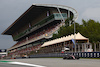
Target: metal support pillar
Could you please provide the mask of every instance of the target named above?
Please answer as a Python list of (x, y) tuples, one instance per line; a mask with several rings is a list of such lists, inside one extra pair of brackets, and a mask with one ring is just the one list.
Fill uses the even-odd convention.
[(74, 35), (75, 47), (75, 53), (76, 51), (76, 40), (75, 29), (76, 31), (75, 26), (75, 21), (74, 23)]
[(99, 43), (99, 53), (100, 51), (100, 41)]
[[(70, 48), (70, 40), (69, 42), (69, 50)], [(70, 49), (69, 52), (71, 52)]]
[(96, 53), (96, 44), (94, 42), (94, 50)]
[(86, 53), (86, 48), (87, 50), (86, 45), (86, 43), (84, 47), (85, 47), (85, 51)]
[(65, 22), (64, 18), (63, 17), (59, 8), (57, 6), (57, 9), (62, 18), (61, 22)]
[(92, 49), (92, 44), (90, 44), (90, 49)]
[[(68, 18), (70, 18), (70, 11), (68, 9)], [(69, 26), (71, 26), (71, 21), (69, 21)]]
[(65, 40), (64, 42), (64, 48), (65, 46)]
[(84, 52), (84, 44), (82, 44), (82, 52)]
[(73, 54), (73, 43), (72, 45), (72, 56)]
[(70, 11), (68, 9), (68, 18), (70, 18)]
[(78, 52), (80, 52), (80, 44), (78, 44)]

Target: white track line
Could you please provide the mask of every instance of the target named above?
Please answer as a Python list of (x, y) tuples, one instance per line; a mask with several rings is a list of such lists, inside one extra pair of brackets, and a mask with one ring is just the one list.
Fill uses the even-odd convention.
[(32, 64), (19, 62), (9, 62), (7, 63), (12, 64), (23, 65), (28, 66), (39, 67), (45, 67), (47, 66), (43, 66)]

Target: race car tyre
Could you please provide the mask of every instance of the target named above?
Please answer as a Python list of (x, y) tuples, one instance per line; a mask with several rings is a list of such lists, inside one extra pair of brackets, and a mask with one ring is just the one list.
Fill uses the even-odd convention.
[(76, 59), (80, 59), (80, 57), (79, 56), (75, 56)]
[(66, 59), (66, 57), (63, 57), (63, 59)]

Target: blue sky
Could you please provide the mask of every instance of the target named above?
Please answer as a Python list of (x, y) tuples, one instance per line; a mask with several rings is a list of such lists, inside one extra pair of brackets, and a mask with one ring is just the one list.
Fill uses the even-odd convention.
[[(80, 21), (83, 19), (87, 20), (92, 19), (94, 19), (95, 21), (99, 21), (100, 23), (100, 0), (0, 0), (0, 33), (1, 33), (10, 25), (23, 13), (34, 3), (43, 4), (57, 4), (69, 6), (77, 10), (78, 14), (79, 14), (78, 17), (77, 21), (75, 22), (78, 22), (79, 24), (83, 23)], [(17, 42), (14, 42), (11, 36), (5, 35), (0, 35), (0, 49), (4, 49), (7, 48), (5, 49), (9, 48)]]

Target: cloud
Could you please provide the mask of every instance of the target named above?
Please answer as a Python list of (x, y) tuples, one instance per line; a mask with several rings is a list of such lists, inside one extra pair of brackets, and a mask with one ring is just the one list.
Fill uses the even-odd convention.
[(82, 15), (85, 19), (95, 19), (100, 21), (100, 7), (96, 7), (98, 8), (89, 8), (84, 11)]
[[(6, 0), (0, 0), (0, 34), (11, 24), (25, 11), (34, 3), (45, 4), (57, 4), (69, 6), (75, 9), (76, 9), (79, 14), (79, 16), (77, 22), (80, 23), (81, 23), (81, 19), (87, 18), (85, 19), (91, 19), (93, 18), (95, 20), (99, 20), (100, 12), (99, 14), (100, 10), (100, 7), (99, 9), (100, 5), (100, 0), (8, 0), (10, 1)], [(8, 48), (12, 46), (15, 42), (13, 41), (11, 36), (0, 35), (0, 48)]]

